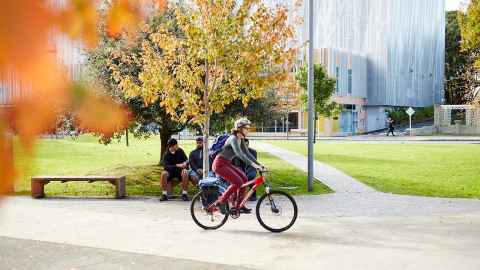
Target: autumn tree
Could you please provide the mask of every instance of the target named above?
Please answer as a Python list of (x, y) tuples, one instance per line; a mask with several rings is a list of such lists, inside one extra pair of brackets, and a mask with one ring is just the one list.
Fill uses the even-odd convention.
[[(90, 77), (102, 86), (111, 97), (120, 101), (127, 106), (133, 116), (133, 120), (128, 130), (138, 137), (148, 137), (155, 132), (159, 132), (161, 145), (159, 151), (160, 161), (167, 148), (167, 141), (174, 134), (184, 129), (186, 125), (177, 121), (167, 114), (166, 110), (160, 103), (160, 98), (153, 102), (147, 103), (142, 96), (125, 95), (125, 92), (121, 91), (120, 84), (122, 78), (127, 76), (133, 80), (139, 82), (139, 76), (144, 69), (141, 52), (144, 45), (155, 48), (152, 38), (152, 34), (157, 32), (162, 27), (169, 27), (172, 32), (180, 36), (181, 32), (176, 25), (174, 9), (167, 9), (156, 13), (152, 13), (151, 16), (145, 19), (137, 30), (112, 37), (107, 34), (101, 34), (106, 32), (103, 28), (102, 23), (100, 26), (100, 41), (98, 46), (88, 52), (87, 57), (88, 67)], [(121, 136), (123, 132), (115, 134)], [(160, 54), (159, 50), (155, 51)]]
[[(185, 8), (176, 7), (176, 20), (183, 35), (179, 36), (166, 27), (158, 31), (153, 36), (154, 46), (144, 42), (142, 49), (143, 70), (139, 76), (139, 81), (125, 75), (121, 82), (124, 91), (131, 96), (142, 96), (147, 103), (155, 102), (160, 99), (162, 104), (170, 115), (181, 122), (190, 120), (201, 126), (204, 136), (204, 174), (208, 172), (208, 140), (211, 114), (223, 112), (226, 106), (239, 99), (245, 106), (250, 100), (262, 97), (266, 91), (284, 82), (296, 54), (296, 49), (291, 46), (295, 28), (288, 22), (289, 9), (283, 6), (269, 8), (259, 0), (192, 0)], [(160, 48), (161, 54), (157, 53), (156, 48)]]
[(462, 40), (461, 45), (463, 50), (473, 53), (476, 61), (475, 64), (477, 68), (480, 68), (480, 56), (479, 52), (480, 48), (480, 0), (471, 0), (466, 12), (459, 12), (458, 16), (460, 27)]
[(459, 16), (462, 16), (460, 11), (450, 11), (446, 13), (446, 44), (445, 67), (445, 96), (446, 104), (463, 104), (470, 103), (474, 97), (474, 89), (480, 85), (480, 83), (476, 76), (477, 71), (474, 64), (475, 60), (474, 55), (471, 50), (462, 50), (462, 40), (461, 31), (459, 23)]

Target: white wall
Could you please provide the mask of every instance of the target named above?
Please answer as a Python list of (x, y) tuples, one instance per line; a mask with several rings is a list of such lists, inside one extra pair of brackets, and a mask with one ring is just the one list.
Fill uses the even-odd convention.
[(386, 128), (386, 122), (387, 116), (385, 112), (386, 107), (382, 106), (368, 106), (366, 107), (367, 115), (367, 122), (366, 126), (367, 128), (366, 132), (368, 132)]

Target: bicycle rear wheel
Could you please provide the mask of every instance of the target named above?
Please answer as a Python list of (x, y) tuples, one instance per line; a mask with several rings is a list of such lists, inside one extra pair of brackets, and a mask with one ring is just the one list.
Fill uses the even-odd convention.
[(204, 189), (199, 192), (194, 196), (192, 200), (190, 209), (191, 215), (195, 223), (200, 227), (206, 230), (214, 230), (219, 228), (225, 224), (228, 218), (229, 214), (229, 209), (228, 202), (221, 207), (213, 207), (215, 209), (207, 210), (208, 206), (215, 202), (217, 198), (221, 195), (217, 189)]
[(272, 191), (268, 194), (264, 194), (259, 200), (256, 207), (256, 215), (259, 222), (266, 230), (277, 233), (285, 231), (292, 227), (297, 218), (298, 210), (296, 203), (293, 197), (287, 193), (282, 191)]

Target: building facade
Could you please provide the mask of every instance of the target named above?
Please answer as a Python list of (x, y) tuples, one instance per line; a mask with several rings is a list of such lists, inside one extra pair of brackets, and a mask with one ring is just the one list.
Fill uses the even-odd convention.
[[(321, 120), (318, 124), (321, 134), (323, 125), (328, 126), (326, 135), (363, 133), (385, 128), (385, 110), (391, 107), (425, 107), (443, 103), (444, 91), (445, 19), (445, 0), (323, 0), (314, 2), (314, 38), (315, 62), (324, 65), (328, 73), (339, 81), (334, 99), (342, 105), (342, 112), (334, 119)], [(298, 31), (304, 41), (308, 41), (307, 18)], [(308, 14), (305, 0), (302, 14)], [(301, 121), (300, 129), (305, 128), (306, 121)], [(304, 108), (303, 115), (299, 118), (305, 118)], [(304, 54), (300, 59), (306, 59)]]

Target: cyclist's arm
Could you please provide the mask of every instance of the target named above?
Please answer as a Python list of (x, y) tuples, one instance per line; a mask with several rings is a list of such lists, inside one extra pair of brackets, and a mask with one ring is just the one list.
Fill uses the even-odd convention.
[(246, 163), (246, 165), (251, 165), (255, 162), (251, 161), (243, 149), (242, 145), (236, 137), (231, 137), (229, 142), (236, 156), (240, 159)]
[(249, 150), (244, 140), (241, 141), (241, 146), (244, 151), (245, 154), (246, 152), (247, 159), (248, 157), (251, 162), (261, 166), (261, 165)]

